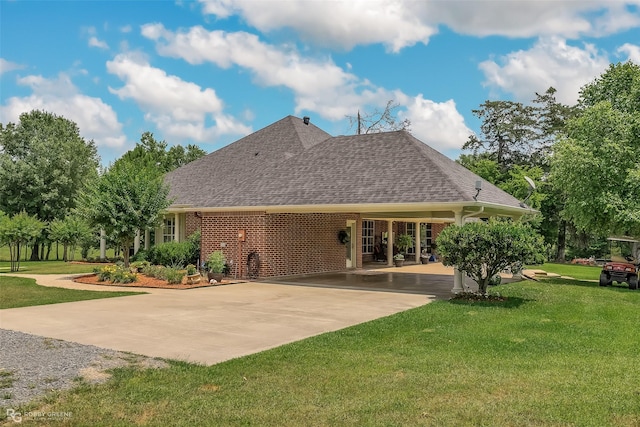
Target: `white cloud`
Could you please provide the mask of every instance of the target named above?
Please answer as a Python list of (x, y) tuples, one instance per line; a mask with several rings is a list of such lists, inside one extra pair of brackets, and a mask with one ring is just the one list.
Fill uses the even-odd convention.
[(513, 37), (559, 36), (565, 38), (577, 38), (581, 36), (600, 36), (617, 33), (640, 25), (640, 11), (632, 6), (640, 4), (637, 0), (620, 1), (596, 0), (581, 2), (572, 0), (554, 1), (552, 7), (547, 1), (531, 0), (507, 1), (483, 0), (453, 1), (431, 0), (414, 1), (350, 0), (341, 1), (299, 0), (257, 2), (253, 0), (201, 0), (203, 13), (224, 19), (237, 14), (250, 25), (265, 33), (287, 28), (297, 32), (302, 40), (320, 45), (350, 49), (354, 46), (381, 43), (394, 52), (417, 43), (428, 43), (430, 37), (437, 33), (438, 26), (445, 25), (459, 33), (480, 36), (495, 35)]
[(488, 60), (480, 63), (479, 67), (485, 75), (485, 80), (484, 84), (494, 90), (511, 93), (520, 101), (531, 101), (535, 96), (535, 92), (543, 93), (550, 85), (557, 89), (557, 99), (566, 104), (574, 104), (578, 98), (580, 88), (603, 72), (609, 64), (609, 60), (606, 54), (600, 53), (593, 45), (585, 44), (583, 48), (567, 45), (565, 40), (555, 37), (539, 39), (531, 49), (516, 51), (502, 57), (498, 60)]
[[(107, 62), (107, 69), (109, 73), (117, 75), (124, 82), (124, 86), (118, 89), (109, 88), (110, 92), (122, 99), (133, 99), (145, 112), (145, 118), (158, 126), (166, 135), (181, 139), (209, 142), (223, 134), (248, 134), (251, 129), (232, 117), (223, 113), (223, 102), (219, 99), (214, 90), (209, 88), (203, 89), (195, 83), (187, 82), (160, 69), (152, 67), (142, 56), (131, 53), (117, 55), (113, 60)], [(208, 116), (215, 122), (215, 126), (207, 127), (205, 123)]]
[(11, 97), (0, 108), (0, 122), (18, 122), (20, 114), (36, 109), (48, 111), (65, 117), (73, 121), (78, 125), (81, 135), (88, 139), (93, 139), (98, 146), (119, 147), (125, 145), (126, 139), (122, 132), (122, 125), (118, 120), (115, 111), (100, 99), (79, 93), (67, 74), (62, 73), (56, 78), (48, 79), (38, 75), (31, 75), (18, 79), (18, 84), (30, 87), (32, 91), (31, 96), (21, 97)]
[(439, 103), (423, 98), (423, 94), (420, 94), (414, 98), (402, 100), (406, 105), (407, 110), (398, 115), (401, 119), (408, 118), (411, 122), (411, 132), (419, 139), (436, 149), (440, 151), (451, 149), (460, 149), (473, 132), (465, 125), (463, 116), (457, 110), (455, 102), (452, 99), (445, 102)]
[(629, 43), (625, 43), (617, 49), (617, 53), (626, 55), (628, 60), (640, 65), (640, 45), (634, 45)]
[(3, 59), (5, 58), (0, 58), (0, 75), (1, 75), (8, 72), (25, 68), (25, 66)]
[(130, 25), (126, 25), (119, 28), (120, 32), (125, 33), (130, 33), (132, 30), (132, 26)]
[(350, 49), (357, 45), (383, 43), (389, 51), (398, 52), (403, 48), (418, 43), (428, 43), (429, 37), (437, 32), (436, 27), (420, 20), (413, 10), (414, 3), (398, 1), (362, 0), (336, 1), (279, 1), (257, 2), (253, 0), (201, 0), (204, 13), (214, 15), (220, 18), (226, 18), (234, 14), (239, 14), (251, 25), (263, 32), (273, 31), (282, 28), (291, 28), (300, 34), (303, 39), (324, 46), (339, 46), (346, 49)]
[(107, 43), (101, 40), (99, 40), (96, 36), (92, 36), (89, 38), (88, 45), (91, 47), (96, 47), (102, 49), (108, 49), (109, 47)]

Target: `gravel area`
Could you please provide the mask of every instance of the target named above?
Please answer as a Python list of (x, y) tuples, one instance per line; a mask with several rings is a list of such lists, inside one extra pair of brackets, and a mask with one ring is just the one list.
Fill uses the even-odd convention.
[(168, 366), (165, 361), (102, 348), (8, 330), (0, 329), (0, 408), (16, 408), (20, 405), (41, 397), (52, 391), (67, 389), (73, 387), (75, 379), (80, 378), (91, 383), (100, 383), (109, 379), (110, 375), (105, 371), (112, 368), (133, 365), (145, 368), (160, 368)]

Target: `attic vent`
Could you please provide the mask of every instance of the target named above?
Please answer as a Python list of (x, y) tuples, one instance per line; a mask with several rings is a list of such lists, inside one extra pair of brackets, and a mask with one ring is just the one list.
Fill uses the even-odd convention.
[(259, 154), (259, 152), (255, 152), (254, 156), (258, 156)]
[(303, 122), (305, 125), (309, 125), (310, 119), (310, 117), (306, 116), (304, 117), (303, 118)]

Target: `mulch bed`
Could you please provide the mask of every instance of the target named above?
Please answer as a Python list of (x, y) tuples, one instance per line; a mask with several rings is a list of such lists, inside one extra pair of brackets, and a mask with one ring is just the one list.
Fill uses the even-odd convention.
[(118, 283), (114, 283), (103, 281), (99, 281), (97, 274), (92, 274), (78, 277), (74, 279), (74, 282), (96, 285), (138, 288), (152, 288), (175, 289), (189, 289), (225, 285), (244, 282), (241, 280), (224, 280), (215, 284), (209, 284), (206, 278), (202, 278), (200, 282), (193, 284), (186, 284), (186, 277), (183, 278), (182, 284), (176, 285), (167, 283), (167, 281), (145, 276), (145, 275), (139, 273), (137, 274), (138, 280), (135, 282), (126, 284)]

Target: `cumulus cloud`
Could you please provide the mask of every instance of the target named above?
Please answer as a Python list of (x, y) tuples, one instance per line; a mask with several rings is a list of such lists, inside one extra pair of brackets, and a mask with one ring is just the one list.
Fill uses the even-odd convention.
[(252, 26), (264, 32), (268, 32), (282, 28), (291, 28), (301, 35), (302, 39), (324, 46), (338, 46), (349, 50), (357, 45), (383, 43), (389, 51), (398, 52), (403, 48), (418, 43), (428, 43), (429, 37), (437, 32), (436, 27), (419, 19), (414, 13), (410, 3), (396, 1), (392, 2), (375, 0), (325, 1), (280, 1), (258, 2), (251, 0), (201, 0), (204, 13), (214, 15), (220, 18), (226, 18), (234, 14), (240, 15)]
[(25, 66), (3, 59), (5, 58), (0, 58), (0, 75), (1, 75), (8, 72), (25, 68)]
[(582, 47), (569, 46), (565, 40), (557, 37), (540, 38), (531, 49), (513, 52), (501, 57), (497, 60), (488, 60), (480, 63), (479, 67), (484, 74), (485, 78), (484, 84), (493, 90), (512, 94), (520, 101), (530, 101), (535, 96), (535, 92), (543, 93), (550, 85), (557, 89), (557, 99), (566, 104), (574, 104), (578, 98), (580, 88), (603, 72), (609, 64), (609, 60), (606, 54), (600, 53), (592, 44), (586, 44)]
[(107, 43), (101, 40), (94, 36), (89, 37), (88, 45), (91, 47), (96, 47), (102, 49), (108, 49), (109, 47)]
[[(133, 53), (117, 55), (112, 61), (107, 62), (107, 71), (118, 76), (125, 84), (119, 89), (109, 88), (110, 92), (122, 99), (133, 99), (145, 112), (145, 118), (158, 126), (165, 134), (176, 138), (207, 142), (215, 139), (222, 134), (248, 134), (252, 129), (223, 112), (223, 103), (212, 88), (203, 89), (195, 83), (185, 81), (162, 70), (151, 66), (143, 56)], [(208, 117), (215, 121), (215, 126), (205, 126)]]
[(36, 109), (48, 111), (65, 117), (73, 121), (78, 125), (81, 135), (88, 139), (93, 139), (98, 146), (113, 147), (120, 147), (125, 144), (126, 139), (122, 132), (122, 124), (118, 121), (117, 116), (112, 107), (106, 104), (99, 98), (92, 97), (79, 93), (67, 74), (61, 73), (58, 77), (49, 79), (38, 75), (31, 75), (17, 79), (17, 83), (31, 88), (32, 94), (25, 97), (12, 97), (6, 100), (6, 104), (0, 107), (0, 122), (18, 122), (20, 114)]
[(251, 0), (200, 0), (204, 14), (213, 15), (221, 20), (237, 14), (250, 25), (265, 33), (285, 28), (295, 31), (304, 41), (320, 45), (350, 49), (354, 46), (381, 43), (390, 51), (397, 52), (406, 47), (419, 43), (428, 43), (431, 36), (437, 33), (438, 27), (444, 25), (459, 33), (477, 36), (535, 37), (556, 35), (565, 38), (577, 38), (581, 36), (602, 36), (627, 30), (640, 24), (640, 12), (632, 5), (638, 0), (626, 1), (594, 0), (587, 2), (579, 2), (572, 0), (554, 1), (551, 8), (548, 2), (536, 0), (505, 1), (485, 0), (455, 1), (428, 0), (418, 1), (347, 0), (343, 1), (297, 0), (258, 2)]
[(617, 49), (617, 53), (626, 55), (627, 59), (635, 63), (640, 65), (640, 45), (634, 45), (629, 43), (625, 43)]
[(411, 122), (411, 131), (416, 137), (434, 148), (440, 151), (451, 149), (460, 149), (473, 132), (465, 125), (463, 116), (457, 110), (455, 102), (451, 100), (439, 103), (424, 98), (422, 94), (417, 95), (419, 96), (407, 99), (403, 99), (407, 110), (399, 114), (401, 119), (408, 118)]

